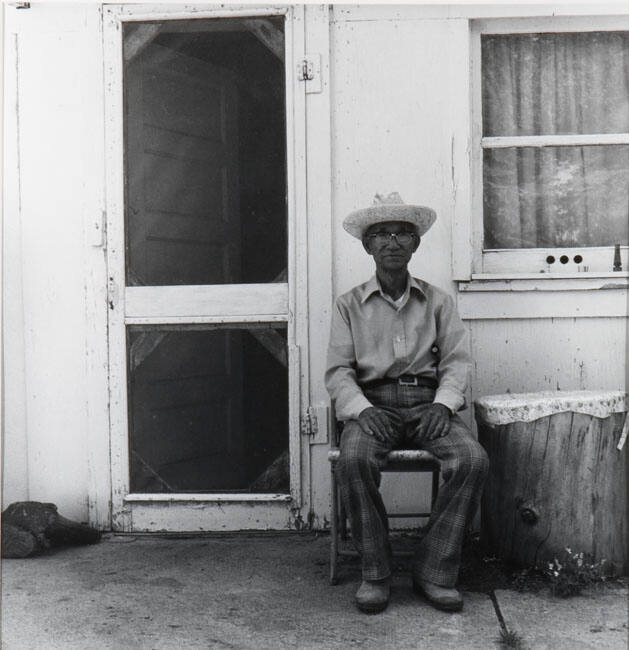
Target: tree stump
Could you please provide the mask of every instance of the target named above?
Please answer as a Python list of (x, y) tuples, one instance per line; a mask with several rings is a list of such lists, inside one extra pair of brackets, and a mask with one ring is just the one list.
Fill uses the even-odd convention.
[(627, 544), (628, 503), (627, 498), (627, 446), (621, 443), (629, 397), (623, 392), (576, 391), (487, 396), (476, 402), (476, 418), (480, 441), (489, 455), (490, 468), (482, 503), (481, 539), (487, 551), (500, 558), (525, 567), (532, 567), (562, 556), (566, 548), (591, 555), (595, 562), (605, 560), (604, 571), (610, 574), (627, 574), (629, 567), (629, 552)]

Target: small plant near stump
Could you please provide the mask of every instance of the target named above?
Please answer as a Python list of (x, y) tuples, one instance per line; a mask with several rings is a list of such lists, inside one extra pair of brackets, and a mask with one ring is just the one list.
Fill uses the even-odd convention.
[(605, 560), (595, 564), (592, 557), (588, 554), (572, 552), (570, 548), (566, 548), (561, 560), (557, 558), (548, 563), (545, 573), (550, 582), (552, 594), (562, 597), (567, 597), (578, 595), (584, 588), (604, 581), (605, 577), (602, 571)]
[(523, 650), (525, 646), (522, 636), (516, 631), (504, 627), (500, 631), (497, 641), (501, 648), (509, 648), (517, 650)]

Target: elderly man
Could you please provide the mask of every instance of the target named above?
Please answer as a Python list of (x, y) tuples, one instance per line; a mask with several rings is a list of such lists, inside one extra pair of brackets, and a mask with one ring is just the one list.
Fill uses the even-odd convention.
[(437, 218), (433, 209), (405, 204), (396, 193), (383, 199), (377, 195), (373, 206), (350, 214), (342, 225), (350, 234), (360, 239), (367, 253), (375, 259), (376, 275), (337, 299), (333, 313), (325, 383), (335, 406), (337, 418), (344, 422), (337, 469), (343, 502), (350, 518), (352, 536), (362, 560), (362, 582), (355, 596), (358, 609), (371, 613), (381, 611), (388, 605), (391, 562), (387, 515), (379, 490), (381, 470), (391, 449), (399, 447), (426, 449), (439, 459), (443, 483), (424, 535), (413, 558), (413, 589), (440, 610), (459, 611), (464, 603), (456, 587), (464, 534), (477, 508), (488, 467), (487, 456), (456, 412), (463, 406), (470, 363), (466, 333), (450, 296), (428, 283), (410, 276), (407, 267), (424, 234)]

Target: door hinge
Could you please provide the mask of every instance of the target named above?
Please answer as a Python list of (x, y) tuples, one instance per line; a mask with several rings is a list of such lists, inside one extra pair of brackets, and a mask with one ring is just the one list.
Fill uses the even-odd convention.
[(297, 74), (299, 81), (306, 81), (306, 93), (318, 93), (322, 92), (321, 83), (321, 54), (307, 54), (297, 65)]
[(319, 427), (318, 418), (314, 408), (309, 406), (305, 413), (301, 417), (301, 434), (306, 436), (313, 437), (318, 433)]
[(309, 406), (304, 414), (301, 418), (301, 434), (309, 437), (310, 444), (326, 444), (328, 441), (330, 410), (326, 404), (321, 403), (313, 406)]

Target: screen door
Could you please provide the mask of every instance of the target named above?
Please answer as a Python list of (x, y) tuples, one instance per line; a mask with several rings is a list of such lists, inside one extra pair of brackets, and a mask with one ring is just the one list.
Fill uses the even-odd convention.
[[(136, 526), (133, 510), (148, 502), (154, 510), (163, 504), (255, 502), (259, 511), (267, 502), (291, 500), (298, 484), (298, 372), (290, 294), (295, 272), (290, 262), (289, 147), (287, 124), (286, 15), (152, 20), (132, 20), (120, 22), (121, 203), (110, 245), (118, 238), (120, 249), (110, 248), (110, 341), (114, 384), (120, 386), (112, 413), (112, 437), (119, 441), (118, 453), (112, 460), (114, 490), (119, 489), (122, 528), (151, 527), (150, 523)], [(264, 527), (264, 513), (257, 512), (257, 522)]]

